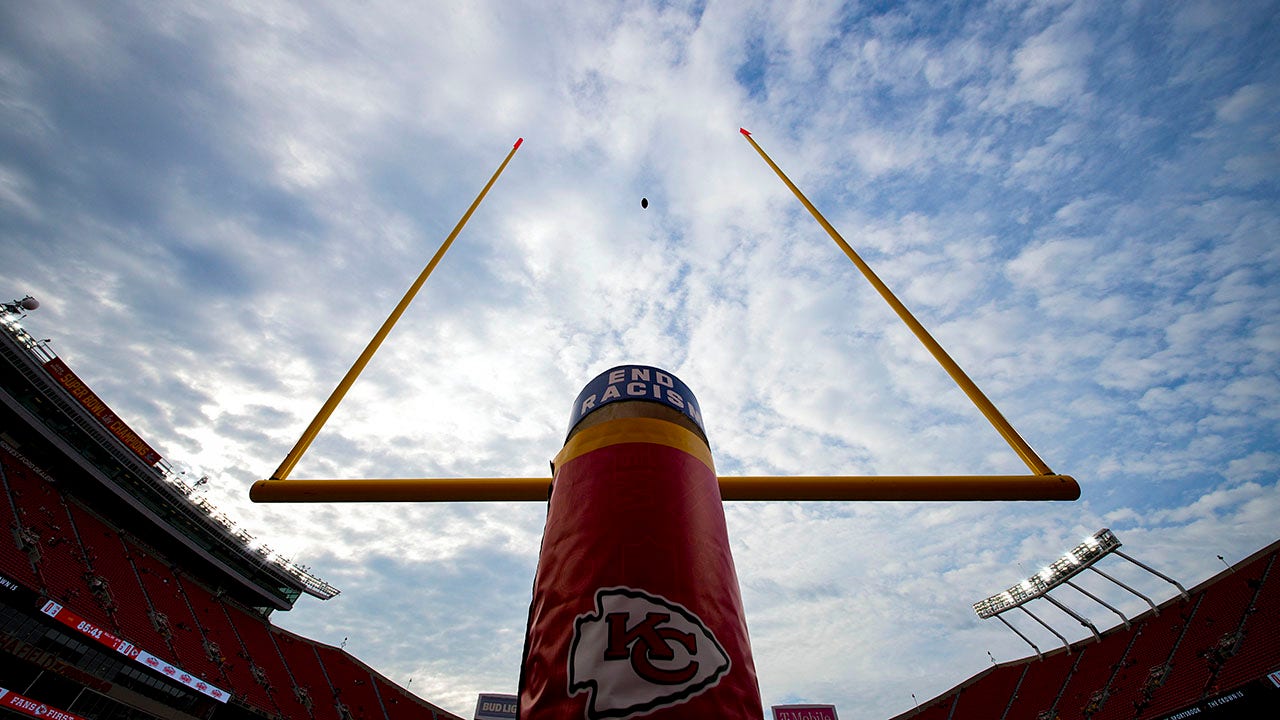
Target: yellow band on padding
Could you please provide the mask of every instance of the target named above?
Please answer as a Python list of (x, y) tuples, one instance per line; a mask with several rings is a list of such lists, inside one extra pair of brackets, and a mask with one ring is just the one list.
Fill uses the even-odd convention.
[(683, 451), (697, 458), (711, 471), (715, 472), (713, 460), (708, 445), (693, 432), (670, 421), (643, 417), (617, 418), (576, 432), (553, 460), (553, 466), (558, 467), (586, 453), (609, 446), (627, 443), (646, 443), (662, 445)]

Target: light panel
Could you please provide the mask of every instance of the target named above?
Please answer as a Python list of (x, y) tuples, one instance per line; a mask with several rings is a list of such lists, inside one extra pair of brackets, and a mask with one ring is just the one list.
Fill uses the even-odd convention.
[(974, 604), (973, 608), (980, 618), (986, 619), (1040, 597), (1088, 567), (1103, 557), (1122, 546), (1120, 541), (1110, 530), (1104, 528), (1086, 538), (1077, 546), (1039, 572), (1002, 592)]

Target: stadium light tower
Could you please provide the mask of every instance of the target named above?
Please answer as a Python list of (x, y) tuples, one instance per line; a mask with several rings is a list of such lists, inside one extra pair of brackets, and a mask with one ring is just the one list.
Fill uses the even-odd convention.
[(1109, 555), (1115, 555), (1176, 586), (1184, 599), (1188, 597), (1187, 590), (1176, 581), (1120, 551), (1121, 543), (1112, 531), (1104, 528), (1090, 536), (1041, 571), (997, 594), (973, 604), (974, 612), (983, 620), (994, 616), (1031, 646), (1038, 657), (1042, 656), (1037, 646), (1002, 617), (1003, 613), (1015, 609), (1021, 610), (1060, 639), (1070, 653), (1070, 644), (1066, 638), (1025, 607), (1035, 599), (1044, 599), (1068, 614), (1090, 630), (1095, 638), (1100, 641), (1100, 634), (1092, 623), (1049, 595), (1050, 591), (1062, 585), (1067, 585), (1119, 616), (1126, 628), (1130, 627), (1130, 622), (1121, 611), (1071, 581), (1079, 573), (1088, 570), (1098, 574), (1145, 601), (1158, 615), (1158, 610), (1150, 598), (1095, 567), (1097, 562)]
[(30, 295), (8, 302), (0, 302), (0, 324), (9, 331), (17, 342), (42, 360), (47, 361), (53, 357), (52, 351), (48, 346), (50, 339), (36, 340), (22, 325), (21, 320), (26, 317), (25, 313), (40, 308), (40, 302)]

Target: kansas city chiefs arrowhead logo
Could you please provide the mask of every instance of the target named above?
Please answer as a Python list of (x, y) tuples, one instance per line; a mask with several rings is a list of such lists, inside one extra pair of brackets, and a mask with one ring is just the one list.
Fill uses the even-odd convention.
[(585, 716), (590, 720), (610, 718), (628, 718), (682, 703), (715, 686), (730, 669), (730, 659), (716, 638), (698, 617), (686, 608), (663, 597), (626, 587), (597, 589), (595, 612), (577, 616), (569, 657), (569, 694), (590, 693)]

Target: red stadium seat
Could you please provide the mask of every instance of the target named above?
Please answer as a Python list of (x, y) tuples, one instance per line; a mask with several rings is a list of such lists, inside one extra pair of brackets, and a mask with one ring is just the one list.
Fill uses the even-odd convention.
[(222, 608), (242, 642), (245, 652), (241, 660), (251, 664), (249, 670), (256, 666), (268, 684), (272, 700), (287, 718), (307, 718), (312, 716), (293, 691), (298, 684), (283, 660), (267, 624), (264, 620), (225, 602)]
[(952, 720), (988, 720), (993, 709), (998, 708), (1003, 712), (1004, 708), (1008, 707), (1028, 667), (1026, 662), (995, 667), (980, 676), (977, 681), (961, 689), (955, 709), (951, 716)]
[(1103, 704), (1098, 701), (1130, 646), (1133, 635), (1121, 628), (1105, 634), (1101, 642), (1086, 642), (1080, 649), (1081, 656), (1074, 672), (1062, 692), (1056, 708), (1061, 720), (1084, 719), (1086, 709)]
[(209, 659), (204, 649), (204, 637), (174, 571), (135, 544), (129, 543), (128, 548), (130, 558), (154, 611), (161, 614), (164, 620), (160, 626), (168, 628), (170, 644), (177, 656), (171, 660), (186, 671), (218, 686), (225, 686), (226, 680), (220, 668)]
[(382, 720), (386, 717), (383, 707), (383, 703), (371, 672), (342, 650), (314, 642), (314, 648), (322, 663), (327, 675), (340, 691), (338, 701), (347, 708), (354, 720)]
[(275, 639), (283, 657), (294, 677), (306, 691), (312, 702), (311, 713), (318, 720), (342, 720), (337, 709), (337, 703), (340, 696), (339, 690), (345, 691), (347, 688), (339, 686), (336, 680), (330, 678), (321, 664), (313, 644), (288, 632), (273, 628), (271, 634)]
[(1250, 606), (1245, 609), (1241, 625), (1241, 637), (1234, 653), (1225, 660), (1216, 679), (1216, 691), (1227, 692), (1247, 683), (1272, 669), (1280, 668), (1280, 619), (1280, 565), (1277, 561), (1277, 553), (1273, 552), (1241, 572), (1246, 577), (1246, 584), (1256, 583), (1256, 596)]
[(197, 624), (221, 661), (213, 663), (220, 666), (227, 683), (226, 687), (261, 709), (273, 713), (278, 711), (267, 690), (257, 682), (250, 671), (246, 653), (236, 632), (226, 614), (222, 609), (220, 600), (194, 579), (175, 576), (180, 588), (189, 600), (197, 619)]
[(14, 492), (13, 486), (18, 477), (19, 469), (25, 470), (20, 463), (6, 452), (0, 450), (0, 479), (3, 483), (4, 494), (0, 499), (0, 521), (3, 525), (0, 540), (0, 570), (32, 589), (38, 591), (41, 587), (41, 579), (35, 572), (24, 551), (18, 546), (15, 534), (20, 522), (15, 509), (15, 504), (22, 491)]

